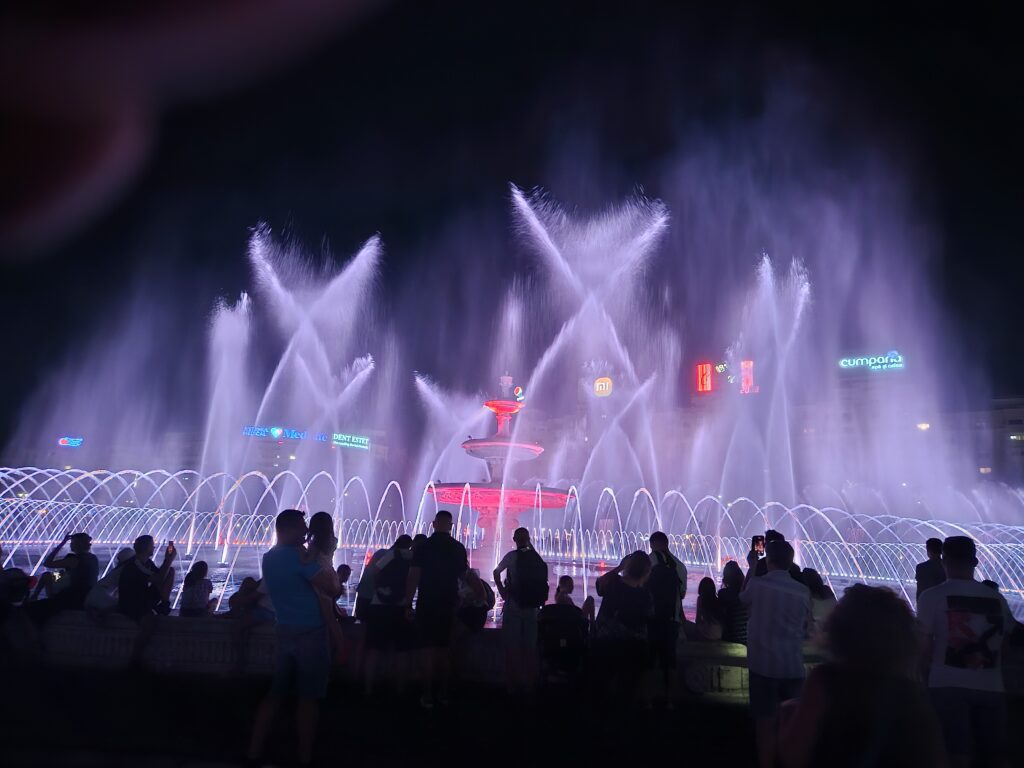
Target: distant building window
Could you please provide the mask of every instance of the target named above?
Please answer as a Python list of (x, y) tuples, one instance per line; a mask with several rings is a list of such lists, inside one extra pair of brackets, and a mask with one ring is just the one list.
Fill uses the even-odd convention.
[(1008, 425), (1024, 425), (1024, 419), (1008, 419), (1006, 423)]

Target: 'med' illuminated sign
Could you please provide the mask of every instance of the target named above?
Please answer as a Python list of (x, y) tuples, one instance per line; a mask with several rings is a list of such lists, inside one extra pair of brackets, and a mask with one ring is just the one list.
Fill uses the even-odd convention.
[(250, 425), (243, 427), (242, 434), (247, 437), (268, 438), (279, 441), (288, 440), (310, 440), (322, 443), (330, 443), (334, 446), (369, 451), (371, 446), (370, 438), (366, 436), (338, 433), (329, 434), (321, 432), (302, 431), (286, 427)]
[(894, 350), (884, 355), (849, 358), (844, 358), (839, 361), (839, 367), (843, 369), (854, 369), (863, 368), (874, 371), (902, 370), (904, 367), (904, 359), (901, 354)]

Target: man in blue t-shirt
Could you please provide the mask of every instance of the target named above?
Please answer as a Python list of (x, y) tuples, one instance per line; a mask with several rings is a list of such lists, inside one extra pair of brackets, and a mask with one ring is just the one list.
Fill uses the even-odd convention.
[(328, 635), (318, 604), (317, 590), (336, 599), (340, 592), (335, 570), (322, 566), (318, 558), (307, 558), (303, 545), (308, 529), (302, 511), (285, 509), (276, 518), (276, 545), (262, 557), (263, 578), (276, 615), (277, 658), (272, 688), (257, 712), (248, 757), (254, 761), (261, 757), (268, 734), (278, 711), (281, 698), (290, 694), (299, 697), (296, 712), (299, 740), (298, 763), (311, 764), (320, 699), (325, 697), (330, 667)]

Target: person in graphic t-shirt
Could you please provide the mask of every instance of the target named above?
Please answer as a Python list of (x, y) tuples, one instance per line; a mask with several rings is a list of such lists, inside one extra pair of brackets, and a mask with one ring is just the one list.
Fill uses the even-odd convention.
[(948, 537), (943, 543), (942, 560), (948, 580), (922, 592), (918, 599), (918, 618), (930, 645), (928, 680), (931, 697), (943, 730), (952, 766), (968, 766), (975, 757), (986, 756), (988, 765), (1007, 766), (1007, 712), (1001, 665), (1002, 649), (1014, 621), (1003, 596), (974, 579), (977, 562), (975, 541), (965, 536)]

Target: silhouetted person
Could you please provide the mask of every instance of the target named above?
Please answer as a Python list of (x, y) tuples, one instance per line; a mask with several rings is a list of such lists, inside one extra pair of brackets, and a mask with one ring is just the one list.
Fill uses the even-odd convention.
[(812, 601), (812, 611), (813, 625), (821, 628), (833, 609), (837, 602), (834, 592), (829, 586), (825, 584), (818, 571), (810, 568), (804, 568), (801, 573), (802, 581), (810, 590)]
[(184, 578), (180, 601), (179, 615), (185, 617), (196, 617), (209, 615), (213, 609), (216, 601), (211, 598), (213, 587), (211, 580), (207, 578), (208, 570), (208, 564), (204, 561), (195, 561)]
[(372, 602), (375, 590), (375, 585), (373, 579), (375, 571), (371, 570), (372, 565), (388, 551), (388, 549), (379, 549), (373, 553), (369, 560), (365, 563), (356, 588), (356, 599), (354, 613), (356, 619), (361, 622), (366, 621), (366, 612)]
[(922, 592), (945, 581), (947, 577), (942, 564), (942, 541), (937, 538), (930, 538), (925, 542), (927, 559), (915, 566), (916, 598), (919, 599)]
[(248, 643), (252, 629), (256, 626), (274, 623), (275, 617), (269, 595), (260, 589), (262, 582), (253, 577), (245, 577), (234, 594), (228, 598), (228, 618), (231, 623), (231, 637), (235, 656), (232, 667), (232, 673), (241, 673), (244, 669), (247, 661)]
[(416, 596), (415, 624), (423, 655), (424, 673), (424, 691), (420, 701), (423, 707), (431, 709), (435, 703), (446, 704), (450, 665), (450, 647), (458, 601), (459, 580), (468, 568), (467, 550), (451, 535), (453, 522), (451, 513), (440, 509), (433, 521), (433, 535), (418, 545), (414, 539), (412, 567), (409, 572), (404, 604), (408, 612)]
[(370, 696), (374, 691), (377, 664), (382, 653), (395, 653), (396, 659), (392, 666), (398, 668), (396, 677), (400, 688), (406, 672), (407, 661), (405, 657), (413, 650), (413, 632), (411, 624), (405, 614), (404, 601), (407, 582), (412, 560), (411, 537), (403, 534), (398, 537), (393, 545), (367, 566), (363, 577), (375, 586), (369, 605), (364, 608), (363, 622), (366, 626), (363, 671), (365, 693)]
[[(352, 569), (350, 565), (344, 563), (337, 566), (336, 571), (339, 588), (339, 601), (346, 602), (348, 597), (348, 584), (352, 575)], [(338, 612), (342, 617), (346, 617), (346, 621), (351, 621), (351, 617), (349, 617), (347, 609), (341, 605), (337, 605)]]
[(888, 766), (895, 768), (940, 768), (946, 764), (940, 729), (924, 687), (913, 679), (917, 648), (916, 626), (908, 605), (889, 589), (858, 584), (848, 588), (824, 625), (823, 640), (831, 660), (812, 669), (795, 706), (786, 708), (780, 733), (779, 751), (786, 768)]
[(674, 682), (676, 674), (679, 636), (684, 619), (682, 602), (685, 597), (687, 584), (687, 572), (684, 564), (670, 552), (668, 536), (660, 531), (654, 531), (649, 538), (651, 570), (646, 586), (651, 595), (653, 610), (653, 615), (648, 627), (648, 640), (653, 664), (659, 670), (667, 707), (672, 707), (674, 699)]
[(308, 559), (303, 546), (308, 531), (302, 511), (287, 509), (278, 515), (275, 523), (277, 543), (262, 558), (263, 578), (275, 610), (277, 649), (275, 672), (270, 692), (263, 700), (256, 714), (248, 755), (254, 761), (262, 756), (267, 738), (283, 698), (296, 695), (298, 701), (295, 712), (298, 729), (298, 764), (311, 765), (320, 702), (326, 693), (330, 667), (329, 637), (319, 603), (319, 594), (337, 594), (337, 577), (333, 567), (325, 568), (320, 558)]
[[(43, 589), (52, 594), (49, 599), (28, 605), (27, 610), (31, 619), (39, 623), (45, 622), (61, 611), (70, 609), (78, 610), (83, 608), (87, 595), (97, 582), (99, 573), (99, 561), (91, 551), (91, 537), (84, 532), (67, 535), (44, 559), (42, 565), (52, 570), (39, 578), (33, 597), (37, 597)], [(64, 545), (70, 542), (70, 552), (62, 558), (58, 556)], [(58, 579), (58, 570), (64, 574)]]
[(781, 702), (798, 696), (805, 678), (802, 645), (812, 619), (810, 590), (791, 577), (789, 571), (793, 563), (793, 548), (786, 542), (778, 539), (765, 543), (767, 574), (749, 580), (740, 596), (741, 602), (749, 606), (750, 614), (747, 629), (747, 654), (749, 674), (749, 701), (755, 724), (758, 765), (762, 768), (773, 768), (776, 759), (778, 715)]
[(742, 569), (736, 561), (729, 559), (724, 566), (722, 576), (722, 586), (718, 592), (719, 606), (722, 614), (723, 628), (723, 640), (730, 642), (745, 644), (747, 640), (747, 624), (749, 616), (749, 608), (739, 600), (744, 582), (744, 575)]
[[(588, 638), (590, 620), (583, 609), (575, 605), (571, 595), (575, 588), (572, 576), (562, 575), (557, 582), (554, 602), (543, 606), (540, 610), (538, 620), (539, 640), (542, 659), (548, 672), (565, 676), (572, 682), (582, 670)], [(593, 599), (589, 596), (584, 603), (593, 611)]]
[(595, 625), (595, 643), (610, 679), (606, 691), (611, 696), (619, 695), (626, 706), (634, 706), (643, 695), (643, 682), (648, 660), (648, 635), (649, 623), (654, 617), (653, 600), (646, 584), (651, 571), (650, 557), (646, 552), (636, 551), (623, 559), (618, 566), (597, 579), (595, 587), (602, 601)]
[(973, 758), (985, 758), (988, 765), (1008, 765), (1007, 711), (1001, 665), (1004, 646), (1013, 625), (1013, 619), (1003, 595), (975, 580), (975, 569), (978, 563), (974, 541), (965, 535), (946, 538), (942, 549), (942, 563), (948, 576), (946, 581), (923, 591), (918, 598), (918, 619), (927, 637), (930, 662), (927, 684), (942, 727), (952, 766), (969, 766)]
[(155, 549), (154, 538), (148, 534), (137, 537), (133, 545), (135, 555), (122, 569), (118, 584), (118, 611), (136, 622), (156, 614), (167, 615), (170, 610), (170, 594), (174, 579), (174, 570), (172, 566), (177, 554), (172, 542), (167, 542), (161, 567), (157, 567), (152, 559)]
[(510, 694), (520, 690), (531, 690), (536, 680), (538, 628), (537, 623), (539, 608), (546, 602), (549, 590), (547, 565), (531, 544), (529, 532), (526, 528), (517, 528), (513, 535), (514, 549), (503, 557), (493, 572), (494, 583), (504, 602), (501, 633), (505, 648), (507, 684)]
[(699, 583), (694, 626), (695, 640), (714, 641), (722, 639), (723, 631), (722, 614), (717, 595), (714, 582), (710, 577), (703, 577)]
[(488, 612), (494, 608), (496, 601), (494, 592), (487, 583), (481, 578), (477, 569), (471, 567), (465, 573), (460, 581), (458, 610), (457, 615), (460, 623), (469, 633), (474, 634), (482, 630), (486, 623)]
[(90, 591), (85, 600), (84, 608), (92, 619), (101, 621), (110, 613), (116, 610), (118, 602), (118, 585), (122, 569), (131, 561), (135, 554), (133, 549), (125, 547), (117, 552), (108, 572), (100, 578)]
[[(747, 555), (748, 569), (746, 577), (748, 581), (752, 576), (764, 576), (768, 571), (766, 558), (759, 558), (752, 549)], [(785, 541), (784, 535), (776, 530), (768, 529), (765, 534), (765, 546), (774, 541)], [(794, 563), (789, 568), (790, 576), (797, 581), (802, 581), (801, 570), (799, 566)]]
[(171, 566), (178, 555), (172, 541), (165, 546), (163, 561), (158, 569), (152, 559), (155, 549), (153, 536), (141, 535), (134, 541), (133, 548), (136, 555), (122, 567), (118, 583), (118, 611), (140, 625), (140, 630), (133, 647), (132, 664), (141, 663), (143, 653), (156, 628), (156, 615), (167, 615), (170, 611), (170, 594), (173, 586), (175, 570)]
[(341, 664), (346, 657), (346, 648), (343, 634), (340, 627), (337, 600), (341, 593), (337, 575), (333, 562), (334, 555), (337, 549), (338, 540), (334, 533), (334, 525), (332, 515), (321, 510), (310, 517), (307, 548), (304, 559), (308, 560), (313, 559), (320, 563), (322, 569), (330, 571), (332, 576), (331, 588), (328, 593), (318, 589), (318, 601), (331, 648), (332, 659), (335, 664)]

